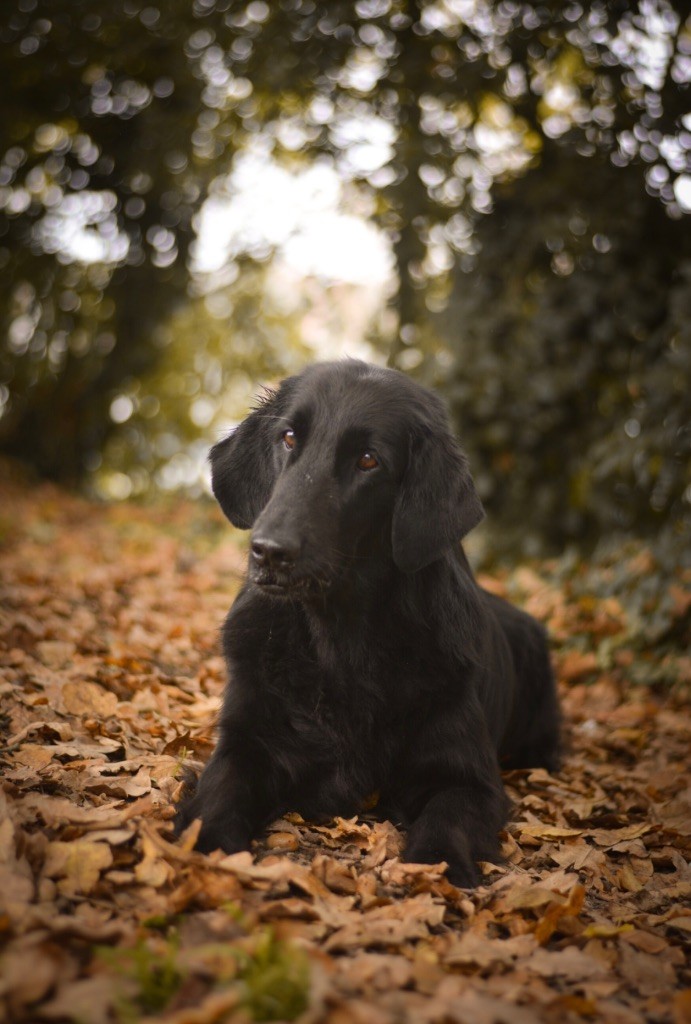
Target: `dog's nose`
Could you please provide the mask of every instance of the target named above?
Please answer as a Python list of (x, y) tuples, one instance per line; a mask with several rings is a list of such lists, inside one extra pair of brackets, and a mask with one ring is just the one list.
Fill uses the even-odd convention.
[(288, 569), (293, 567), (299, 553), (299, 547), (297, 543), (284, 540), (280, 541), (268, 538), (255, 537), (251, 545), (251, 554), (254, 561), (257, 565), (269, 568)]

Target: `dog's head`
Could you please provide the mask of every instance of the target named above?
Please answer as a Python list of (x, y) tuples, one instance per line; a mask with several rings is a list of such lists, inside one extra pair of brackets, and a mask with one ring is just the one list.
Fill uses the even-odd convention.
[(324, 588), (349, 568), (393, 564), (406, 573), (415, 572), (446, 554), (484, 517), (464, 454), (450, 432), (444, 407), (437, 396), (400, 373), (349, 361), (317, 364), (283, 382), (275, 392), (269, 392), (250, 416), (211, 450), (213, 491), (227, 517), (237, 528), (252, 529), (250, 578), (271, 593), (292, 593)]

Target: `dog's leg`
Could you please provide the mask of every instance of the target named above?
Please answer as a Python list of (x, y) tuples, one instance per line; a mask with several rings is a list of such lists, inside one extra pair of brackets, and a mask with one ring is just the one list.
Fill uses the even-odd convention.
[(432, 863), (446, 861), (449, 865), (447, 875), (452, 884), (464, 887), (477, 885), (481, 878), (475, 861), (482, 860), (496, 862), (500, 856), (498, 833), (505, 823), (508, 802), (500, 785), (488, 786), (486, 782), (476, 780), (439, 790), (429, 799), (410, 827), (405, 852), (406, 859), (413, 862)]
[(265, 774), (258, 763), (252, 763), (253, 758), (239, 758), (223, 736), (198, 782), (196, 791), (180, 805), (175, 823), (175, 830), (178, 834), (196, 818), (201, 818), (202, 824), (195, 848), (204, 853), (220, 848), (228, 854), (249, 849), (250, 843), (270, 811), (266, 794), (261, 784)]
[(552, 773), (559, 769), (561, 761), (561, 714), (545, 636), (542, 630), (535, 626), (532, 645), (525, 644), (517, 663), (517, 687), (514, 711), (501, 744), (499, 755), (502, 769), (543, 767)]
[(410, 822), (405, 857), (412, 862), (434, 863), (448, 861), (448, 878), (455, 884), (468, 887), (477, 884), (480, 877), (475, 862), (479, 860), (497, 861), (501, 858), (498, 833), (504, 826), (509, 808), (509, 802), (502, 785), (496, 754), (481, 711), (475, 700), (468, 703), (454, 714), (439, 709), (434, 718), (428, 718), (424, 728), (409, 749), (404, 774), (409, 782), (398, 791), (405, 798), (406, 790), (413, 802), (408, 804)]

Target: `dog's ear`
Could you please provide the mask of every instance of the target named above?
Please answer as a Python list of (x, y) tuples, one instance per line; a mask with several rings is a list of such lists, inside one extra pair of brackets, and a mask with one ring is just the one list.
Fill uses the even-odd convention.
[(233, 525), (241, 529), (250, 529), (268, 501), (275, 481), (273, 450), (275, 437), (279, 428), (278, 422), (293, 384), (293, 378), (287, 378), (277, 391), (268, 390), (258, 406), (233, 432), (212, 447), (209, 456), (212, 472), (212, 490), (224, 513)]
[(398, 568), (405, 572), (414, 572), (431, 563), (456, 544), (483, 519), (485, 513), (471, 477), (466, 457), (450, 434), (433, 432), (412, 440), (408, 465), (395, 506), (392, 527), (393, 558)]

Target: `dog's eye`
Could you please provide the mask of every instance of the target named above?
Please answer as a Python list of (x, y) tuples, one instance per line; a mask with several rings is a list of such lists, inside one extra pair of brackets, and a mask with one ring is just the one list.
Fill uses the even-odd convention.
[(379, 464), (375, 456), (368, 452), (364, 452), (357, 461), (357, 468), (366, 472), (377, 468)]
[(292, 451), (296, 446), (296, 439), (294, 431), (291, 429), (287, 429), (282, 433), (281, 438), (284, 444), (287, 449)]

